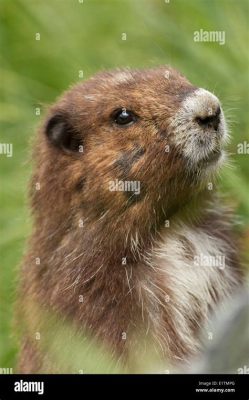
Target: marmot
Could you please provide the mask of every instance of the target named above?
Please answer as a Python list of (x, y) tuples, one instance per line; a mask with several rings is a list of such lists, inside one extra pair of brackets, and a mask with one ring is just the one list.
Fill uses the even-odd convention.
[[(71, 88), (53, 105), (39, 130), (34, 151), (35, 167), (30, 189), (34, 222), (33, 231), (21, 271), (21, 298), (19, 309), (23, 331), (22, 348), (19, 360), (19, 371), (25, 373), (48, 372), (68, 372), (67, 368), (54, 364), (43, 342), (42, 321), (34, 309), (57, 315), (63, 321), (69, 321), (77, 332), (86, 332), (100, 343), (126, 368), (131, 356), (140, 357), (137, 345), (141, 337), (150, 337), (152, 344), (168, 366), (187, 361), (201, 350), (199, 333), (218, 303), (232, 295), (242, 280), (230, 214), (220, 203), (219, 197), (215, 192), (215, 178), (226, 157), (224, 149), (228, 134), (222, 107), (217, 97), (206, 90), (195, 87), (183, 76), (171, 67), (164, 66), (146, 70), (123, 69), (99, 73), (90, 79)], [(38, 331), (41, 336), (39, 341), (35, 336)]]

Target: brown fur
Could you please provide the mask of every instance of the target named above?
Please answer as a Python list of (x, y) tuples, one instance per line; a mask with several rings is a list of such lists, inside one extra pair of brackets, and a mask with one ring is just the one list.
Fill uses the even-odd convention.
[[(186, 175), (186, 162), (174, 144), (174, 133), (170, 131), (170, 119), (178, 110), (183, 99), (196, 89), (181, 75), (169, 67), (170, 79), (164, 78), (165, 67), (152, 70), (104, 72), (66, 92), (50, 110), (39, 132), (34, 152), (36, 166), (31, 184), (32, 211), (34, 218), (34, 227), (27, 254), (24, 260), (21, 275), (21, 303), (19, 312), (24, 331), (19, 366), (20, 372), (66, 372), (57, 366), (50, 366), (49, 354), (44, 354), (41, 346), (34, 337), (36, 331), (42, 332), (42, 324), (32, 307), (31, 303), (49, 312), (54, 312), (63, 320), (72, 321), (77, 330), (89, 333), (107, 346), (113, 357), (120, 358), (125, 366), (138, 341), (138, 329), (142, 336), (149, 332), (162, 344), (159, 351), (166, 360), (185, 359), (191, 355), (192, 348), (179, 333), (170, 308), (165, 307), (165, 294), (174, 299), (174, 285), (164, 272), (148, 266), (146, 258), (160, 241), (162, 235), (171, 235), (171, 230), (179, 220), (223, 238), (226, 243), (232, 243), (230, 228), (222, 211), (218, 215), (206, 210), (212, 203), (213, 193), (203, 188), (193, 171)], [(45, 135), (48, 123), (56, 114), (66, 125), (77, 144), (83, 144), (84, 152), (66, 151), (53, 145)], [(141, 181), (141, 195), (134, 198), (131, 193), (111, 192), (108, 188), (109, 181), (116, 179)], [(117, 126), (110, 117), (115, 109), (126, 107), (140, 117), (138, 123), (129, 127)], [(189, 322), (194, 339), (198, 334), (200, 321), (207, 319), (201, 313), (202, 306), (196, 299), (191, 307), (196, 310)], [(236, 282), (240, 282), (236, 252), (231, 245), (229, 257)], [(188, 258), (193, 257), (191, 244), (184, 238), (179, 238)], [(217, 304), (219, 298), (210, 280), (210, 288)], [(155, 290), (151, 296), (145, 289), (152, 282)], [(164, 229), (165, 220), (171, 220), (171, 229)], [(118, 74), (129, 75), (127, 79), (116, 80)], [(168, 154), (164, 150), (167, 143), (172, 147)], [(157, 339), (167, 332), (167, 339)], [(127, 340), (122, 340), (123, 331), (127, 334)], [(40, 258), (41, 264), (36, 266), (35, 259)], [(83, 304), (79, 302), (80, 294), (84, 296)], [(35, 189), (35, 183), (40, 183), (40, 190)], [(126, 256), (126, 265), (121, 264)]]

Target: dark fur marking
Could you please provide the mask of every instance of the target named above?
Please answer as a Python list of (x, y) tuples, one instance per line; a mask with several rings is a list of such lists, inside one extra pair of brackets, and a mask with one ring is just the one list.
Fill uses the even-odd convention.
[(80, 191), (84, 189), (86, 181), (86, 179), (84, 178), (82, 178), (76, 183), (75, 188), (76, 191)]
[(195, 92), (198, 88), (193, 86), (189, 87), (185, 89), (180, 89), (182, 90), (178, 93), (177, 94), (177, 99), (180, 101), (182, 101), (187, 97)]
[(141, 187), (139, 195), (138, 193), (137, 195), (134, 191), (128, 191), (124, 192), (124, 193), (127, 198), (126, 208), (128, 208), (135, 204), (136, 204), (141, 201), (144, 198), (145, 192)]
[(179, 235), (179, 240), (181, 243), (183, 247), (185, 256), (186, 258), (187, 259), (191, 261), (194, 259), (194, 249), (190, 241), (182, 235)]
[(137, 146), (133, 147), (135, 148), (131, 151), (122, 153), (121, 157), (115, 162), (114, 166), (116, 167), (116, 166), (122, 169), (122, 172), (126, 175), (128, 175), (134, 163), (138, 161), (145, 152), (145, 150), (141, 147), (137, 145)]

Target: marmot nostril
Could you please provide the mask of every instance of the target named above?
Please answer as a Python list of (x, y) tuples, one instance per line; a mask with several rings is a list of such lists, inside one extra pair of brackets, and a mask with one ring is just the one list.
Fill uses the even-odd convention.
[(221, 110), (219, 105), (214, 113), (213, 114), (212, 110), (210, 115), (209, 109), (206, 116), (199, 116), (195, 118), (195, 119), (201, 127), (213, 128), (213, 129), (217, 130), (219, 125), (220, 120), (220, 116)]

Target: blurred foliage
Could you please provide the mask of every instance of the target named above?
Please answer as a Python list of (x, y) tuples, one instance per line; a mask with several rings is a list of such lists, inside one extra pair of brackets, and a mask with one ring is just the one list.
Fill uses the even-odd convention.
[(166, 372), (166, 364), (161, 355), (156, 348), (152, 337), (148, 334), (144, 335), (144, 331), (137, 327), (132, 334), (133, 351), (127, 356), (125, 368), (122, 362), (122, 356), (117, 357), (106, 345), (100, 342), (86, 330), (79, 329), (67, 319), (63, 319), (54, 313), (46, 310), (36, 303), (31, 300), (27, 305), (29, 312), (18, 327), (19, 333), (33, 332), (32, 341), (33, 348), (45, 354), (49, 354), (49, 358), (44, 359), (39, 368), (39, 373), (82, 373), (87, 374), (91, 373), (114, 374)]
[[(1, 225), (0, 245), (1, 249), (0, 324), (0, 367), (13, 367), (15, 363), (16, 345), (12, 332), (13, 303), (17, 277), (17, 267), (25, 247), (25, 240), (30, 230), (30, 221), (26, 200), (26, 188), (31, 169), (29, 154), (30, 142), (40, 118), (34, 111), (38, 107), (42, 110), (71, 84), (79, 80), (79, 71), (83, 71), (85, 79), (98, 70), (119, 67), (151, 67), (162, 64), (169, 64), (177, 68), (195, 84), (213, 91), (221, 100), (231, 128), (232, 138), (229, 148), (235, 167), (226, 169), (220, 183), (229, 203), (236, 208), (242, 222), (244, 250), (249, 247), (249, 231), (246, 225), (249, 220), (248, 154), (237, 154), (237, 144), (248, 140), (248, 107), (249, 103), (248, 88), (248, 44), (249, 40), (248, 23), (249, 12), (247, 0), (158, 0), (83, 0), (0, 0), (1, 25), (0, 30), (0, 103), (1, 143), (13, 143), (13, 158), (0, 155), (1, 169), (0, 221)], [(226, 31), (226, 45), (217, 43), (193, 42), (194, 31), (201, 29), (211, 31)], [(36, 33), (40, 33), (40, 41), (36, 40)], [(128, 40), (121, 40), (124, 32)]]
[(234, 295), (233, 298), (224, 303), (217, 309), (215, 314), (202, 332), (202, 339), (204, 352), (202, 357), (190, 363), (189, 372), (194, 373), (213, 373), (211, 374), (226, 373), (248, 373), (249, 359), (249, 299), (248, 286), (243, 289), (240, 288), (239, 292)]

